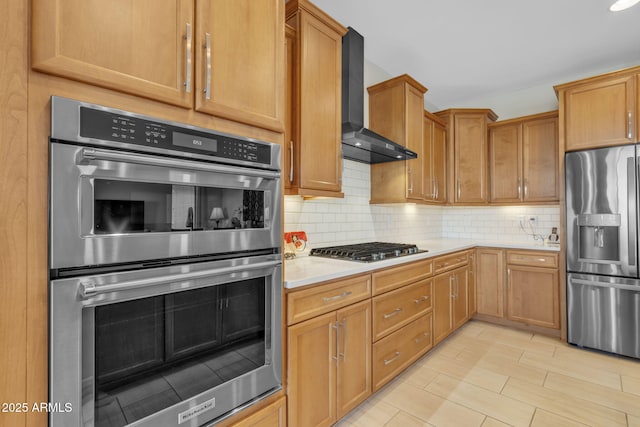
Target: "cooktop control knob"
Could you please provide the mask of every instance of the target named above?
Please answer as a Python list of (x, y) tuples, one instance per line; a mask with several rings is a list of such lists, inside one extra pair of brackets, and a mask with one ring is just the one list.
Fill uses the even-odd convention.
[(371, 256), (371, 260), (373, 261), (377, 261), (379, 258), (379, 254), (377, 253), (372, 253)]
[(384, 259), (386, 258), (386, 254), (384, 252), (380, 252), (379, 254), (378, 252), (378, 256), (380, 260)]
[(394, 254), (397, 258), (398, 257), (401, 255), (401, 250), (397, 249), (395, 251), (394, 249)]

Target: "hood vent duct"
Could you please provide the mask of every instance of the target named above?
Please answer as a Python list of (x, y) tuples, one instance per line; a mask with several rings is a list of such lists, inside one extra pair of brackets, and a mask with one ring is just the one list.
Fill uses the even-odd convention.
[(342, 152), (344, 158), (364, 163), (370, 164), (401, 160), (413, 159), (417, 158), (417, 153), (407, 149), (401, 145), (384, 137), (364, 127), (364, 38), (352, 28), (348, 26), (348, 31), (342, 40)]

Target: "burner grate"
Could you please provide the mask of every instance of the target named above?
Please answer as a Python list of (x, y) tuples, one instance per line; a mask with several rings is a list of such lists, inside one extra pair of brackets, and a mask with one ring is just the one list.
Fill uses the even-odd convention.
[(369, 242), (365, 243), (316, 248), (312, 249), (310, 255), (324, 257), (364, 262), (368, 262), (414, 254), (421, 252), (427, 252), (418, 249), (416, 245), (410, 244), (391, 243), (383, 242)]

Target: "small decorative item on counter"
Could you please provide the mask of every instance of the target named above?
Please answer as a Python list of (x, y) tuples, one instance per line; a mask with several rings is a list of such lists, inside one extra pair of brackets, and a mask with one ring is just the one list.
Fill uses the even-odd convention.
[(284, 232), (285, 250), (285, 255), (288, 249), (294, 253), (299, 254), (303, 252), (307, 249), (307, 237), (305, 231), (297, 231), (293, 232)]
[(551, 233), (548, 237), (548, 243), (556, 245), (559, 244), (559, 236), (557, 232), (557, 227), (552, 227), (552, 229)]

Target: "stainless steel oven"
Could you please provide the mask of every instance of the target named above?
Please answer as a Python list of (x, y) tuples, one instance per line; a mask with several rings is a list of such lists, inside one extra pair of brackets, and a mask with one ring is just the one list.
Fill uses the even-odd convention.
[(54, 96), (52, 100), (52, 126), (50, 156), (50, 399), (72, 410), (49, 414), (51, 426), (168, 426), (212, 424), (281, 387), (281, 230), (280, 147), (276, 145)]

